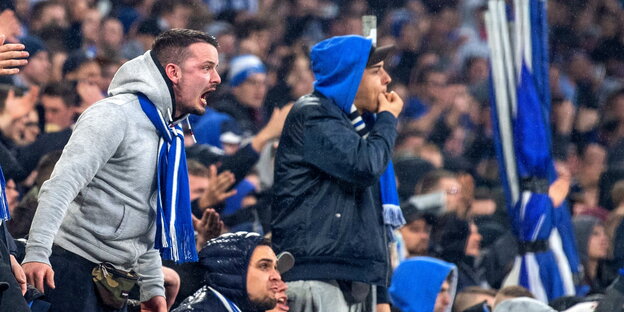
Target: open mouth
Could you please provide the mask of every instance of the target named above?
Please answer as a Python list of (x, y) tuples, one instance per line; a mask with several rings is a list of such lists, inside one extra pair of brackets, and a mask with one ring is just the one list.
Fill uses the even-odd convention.
[(277, 306), (280, 311), (289, 311), (289, 308), (287, 304), (287, 299), (284, 297), (282, 297), (277, 299)]
[(200, 100), (204, 106), (207, 106), (208, 104), (207, 98), (208, 98), (210, 91), (203, 93), (200, 98)]

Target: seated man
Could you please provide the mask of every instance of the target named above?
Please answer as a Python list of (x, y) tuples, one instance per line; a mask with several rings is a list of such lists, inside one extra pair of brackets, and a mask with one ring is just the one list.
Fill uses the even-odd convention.
[(389, 290), (391, 300), (394, 307), (399, 309), (400, 312), (450, 312), (453, 304), (457, 283), (457, 269), (455, 265), (438, 259), (427, 257), (417, 257), (408, 259), (401, 263), (394, 272)]
[(238, 232), (224, 234), (208, 242), (199, 254), (200, 262), (205, 270), (204, 277), (204, 285), (193, 296), (188, 297), (174, 312), (199, 311), (208, 311), (212, 312), (227, 311), (247, 311), (252, 312), (273, 309), (278, 302), (277, 295), (283, 285), (280, 274), (291, 268), (294, 263), (294, 258), (289, 253), (281, 254), (279, 263), (269, 241), (256, 233)]

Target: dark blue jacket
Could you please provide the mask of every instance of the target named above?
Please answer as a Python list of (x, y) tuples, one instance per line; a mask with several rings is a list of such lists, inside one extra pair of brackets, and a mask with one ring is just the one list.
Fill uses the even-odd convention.
[(263, 237), (256, 233), (238, 232), (224, 234), (207, 242), (199, 254), (199, 261), (204, 270), (204, 287), (200, 288), (195, 294), (185, 299), (173, 312), (224, 312), (228, 311), (222, 302), (207, 286), (210, 286), (238, 307), (243, 312), (259, 312), (249, 300), (246, 287), (248, 266), (254, 249), (262, 242)]
[(352, 104), (364, 71), (371, 47), (370, 40), (354, 36), (344, 36), (323, 41), (314, 47), (311, 54), (312, 66), (316, 78), (315, 92), (298, 100), (287, 117), (275, 160), (275, 196), (272, 208), (272, 238), (276, 252), (290, 251), (297, 260), (294, 267), (282, 276), (285, 281), (304, 280), (323, 280), (332, 279), (363, 282), (386, 286), (388, 273), (388, 252), (378, 185), (391, 156), (396, 134), (396, 118), (389, 112), (380, 113), (367, 138), (362, 138), (355, 130), (345, 112)]

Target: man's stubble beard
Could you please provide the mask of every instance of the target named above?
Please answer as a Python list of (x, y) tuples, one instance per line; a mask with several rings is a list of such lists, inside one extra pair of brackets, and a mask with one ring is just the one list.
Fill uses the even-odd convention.
[(264, 298), (256, 300), (251, 300), (251, 301), (255, 309), (264, 311), (273, 309), (277, 304), (277, 299), (275, 298), (267, 297), (269, 298)]

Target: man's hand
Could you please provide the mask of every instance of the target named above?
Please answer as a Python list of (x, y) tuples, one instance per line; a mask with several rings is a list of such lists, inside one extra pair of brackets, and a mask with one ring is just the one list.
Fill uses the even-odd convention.
[(25, 274), (28, 284), (35, 286), (41, 293), (44, 293), (44, 281), (50, 288), (55, 289), (54, 278), (54, 272), (51, 267), (47, 264), (39, 262), (30, 262), (22, 264), (22, 267)]
[(204, 211), (201, 219), (198, 219), (194, 216), (192, 216), (193, 220), (193, 225), (198, 234), (196, 240), (196, 245), (198, 252), (202, 248), (207, 241), (220, 235), (224, 226), (223, 222), (220, 218), (218, 213), (212, 208), (209, 208)]
[(10, 255), (11, 270), (16, 280), (20, 287), (23, 296), (25, 294), (27, 289), (27, 285), (26, 276), (21, 266), (14, 256)]
[(15, 68), (13, 67), (23, 66), (27, 64), (28, 62), (26, 58), (29, 56), (29, 52), (24, 51), (25, 47), (23, 44), (4, 44), (5, 40), (5, 36), (0, 34), (0, 75), (11, 75), (19, 73), (19, 68)]
[(392, 113), (397, 119), (403, 108), (403, 101), (398, 94), (392, 91), (388, 93), (383, 93), (379, 94), (378, 98), (379, 102), (378, 112), (388, 111)]
[(208, 187), (206, 191), (199, 200), (199, 206), (201, 210), (208, 207), (212, 207), (222, 202), (228, 198), (236, 194), (236, 190), (234, 189), (228, 192), (228, 189), (235, 183), (235, 175), (229, 171), (225, 171), (217, 175), (217, 169), (215, 165), (211, 165), (209, 169), (210, 174), (208, 178), (209, 182)]
[(280, 136), (287, 116), (294, 104), (291, 103), (281, 108), (275, 108), (272, 114), (270, 119), (265, 126), (258, 133), (251, 141), (251, 145), (254, 150), (258, 153), (260, 153), (266, 144), (271, 140)]
[(162, 296), (156, 296), (154, 297), (153, 297), (147, 301), (143, 302), (141, 302), (141, 312), (166, 312), (167, 310), (167, 306), (165, 298)]

